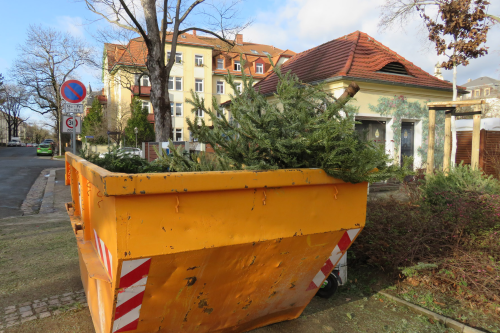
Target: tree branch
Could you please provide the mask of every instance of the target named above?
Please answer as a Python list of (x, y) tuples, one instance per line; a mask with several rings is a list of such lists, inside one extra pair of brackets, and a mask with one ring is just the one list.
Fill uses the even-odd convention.
[(193, 30), (204, 32), (208, 34), (210, 34), (214, 36), (231, 45), (231, 46), (235, 46), (235, 43), (231, 41), (229, 41), (223, 37), (209, 30), (203, 29), (201, 28), (192, 27), (184, 29), (180, 31), (179, 30), (179, 34), (182, 34), (187, 32)]
[[(206, 0), (196, 0), (185, 12), (183, 16), (179, 19), (179, 22), (182, 23), (193, 9), (198, 5), (205, 1)], [(179, 2), (180, 4), (180, 1)]]
[(119, 0), (119, 1), (130, 18), (136, 26), (136, 27), (139, 31), (139, 32), (144, 39), (146, 43), (147, 44), (151, 43), (147, 35), (144, 31), (141, 26), (128, 7), (124, 2), (124, 0)]
[(86, 0), (87, 8), (92, 12), (100, 16), (110, 23), (118, 26), (121, 28), (136, 32), (136, 33), (140, 33), (141, 32), (137, 29), (130, 26), (119, 23), (118, 20), (110, 20), (107, 16), (102, 13), (98, 11)]
[(500, 23), (500, 17), (498, 16), (497, 16), (490, 14), (486, 14), (486, 16), (490, 18), (490, 19), (499, 23)]

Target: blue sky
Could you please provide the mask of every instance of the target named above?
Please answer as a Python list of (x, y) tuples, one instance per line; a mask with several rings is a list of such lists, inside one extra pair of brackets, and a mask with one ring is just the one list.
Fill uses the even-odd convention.
[[(380, 13), (379, 7), (384, 0), (255, 0), (247, 0), (242, 5), (240, 15), (242, 19), (253, 19), (253, 24), (243, 32), (244, 40), (254, 42), (273, 45), (280, 48), (299, 52), (357, 30), (365, 32), (423, 69), (432, 73), (438, 58), (433, 48), (426, 43), (426, 34), (421, 31), (418, 18), (409, 21), (404, 31), (396, 29), (383, 33), (378, 31), (377, 26)], [(0, 73), (9, 78), (8, 69), (12, 66), (17, 54), (17, 46), (24, 41), (27, 28), (31, 24), (39, 24), (52, 27), (63, 31), (67, 31), (77, 37), (85, 38), (87, 42), (97, 48), (98, 52), (102, 52), (102, 47), (92, 38), (91, 33), (98, 23), (88, 25), (88, 20), (96, 19), (94, 15), (87, 10), (83, 2), (72, 0), (26, 0), (20, 1), (5, 1), (0, 12), (0, 26), (2, 45), (0, 52)], [(496, 25), (490, 32), (488, 40), (489, 54), (483, 58), (472, 60), (470, 66), (458, 68), (458, 83), (465, 83), (467, 79), (488, 76), (500, 80), (500, 25)], [(100, 88), (102, 84), (95, 72), (79, 71), (80, 78), (86, 85), (90, 82), (93, 88)], [(500, 14), (500, 1), (491, 1), (490, 12)], [(445, 79), (452, 81), (451, 71), (444, 71)]]

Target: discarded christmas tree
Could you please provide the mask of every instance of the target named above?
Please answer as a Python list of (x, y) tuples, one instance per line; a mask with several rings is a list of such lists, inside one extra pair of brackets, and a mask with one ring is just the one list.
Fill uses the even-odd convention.
[[(243, 92), (237, 95), (231, 95), (230, 112), (225, 114), (214, 97), (211, 108), (206, 108), (204, 99), (192, 91), (192, 99), (186, 101), (193, 106), (193, 113), (200, 109), (210, 116), (212, 123), (210, 127), (202, 118), (186, 119), (193, 137), (199, 142), (209, 144), (213, 147), (215, 154), (184, 154), (180, 151), (172, 150), (172, 154), (158, 163), (168, 163), (171, 171), (230, 170), (265, 170), (299, 168), (320, 168), (330, 175), (348, 182), (356, 183), (365, 181), (372, 182), (380, 181), (406, 174), (408, 170), (393, 163), (382, 146), (364, 139), (354, 131), (356, 107), (348, 104), (349, 98), (337, 100), (321, 85), (311, 85), (300, 82), (296, 76), (290, 73), (283, 74), (275, 67), (279, 80), (274, 98), (267, 98), (253, 88), (254, 81), (242, 72)], [(228, 75), (225, 81), (237, 92), (233, 75)]]

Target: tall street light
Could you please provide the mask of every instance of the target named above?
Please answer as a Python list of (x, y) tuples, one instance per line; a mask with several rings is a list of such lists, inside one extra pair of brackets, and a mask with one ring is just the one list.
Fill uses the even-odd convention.
[(138, 128), (136, 127), (135, 126), (134, 130), (136, 138), (136, 149), (137, 147), (137, 140)]

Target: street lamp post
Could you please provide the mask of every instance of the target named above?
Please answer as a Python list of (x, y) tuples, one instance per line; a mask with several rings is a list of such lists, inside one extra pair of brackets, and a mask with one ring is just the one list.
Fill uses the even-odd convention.
[(135, 126), (134, 130), (136, 138), (136, 149), (137, 147), (137, 140), (138, 128), (136, 127)]

